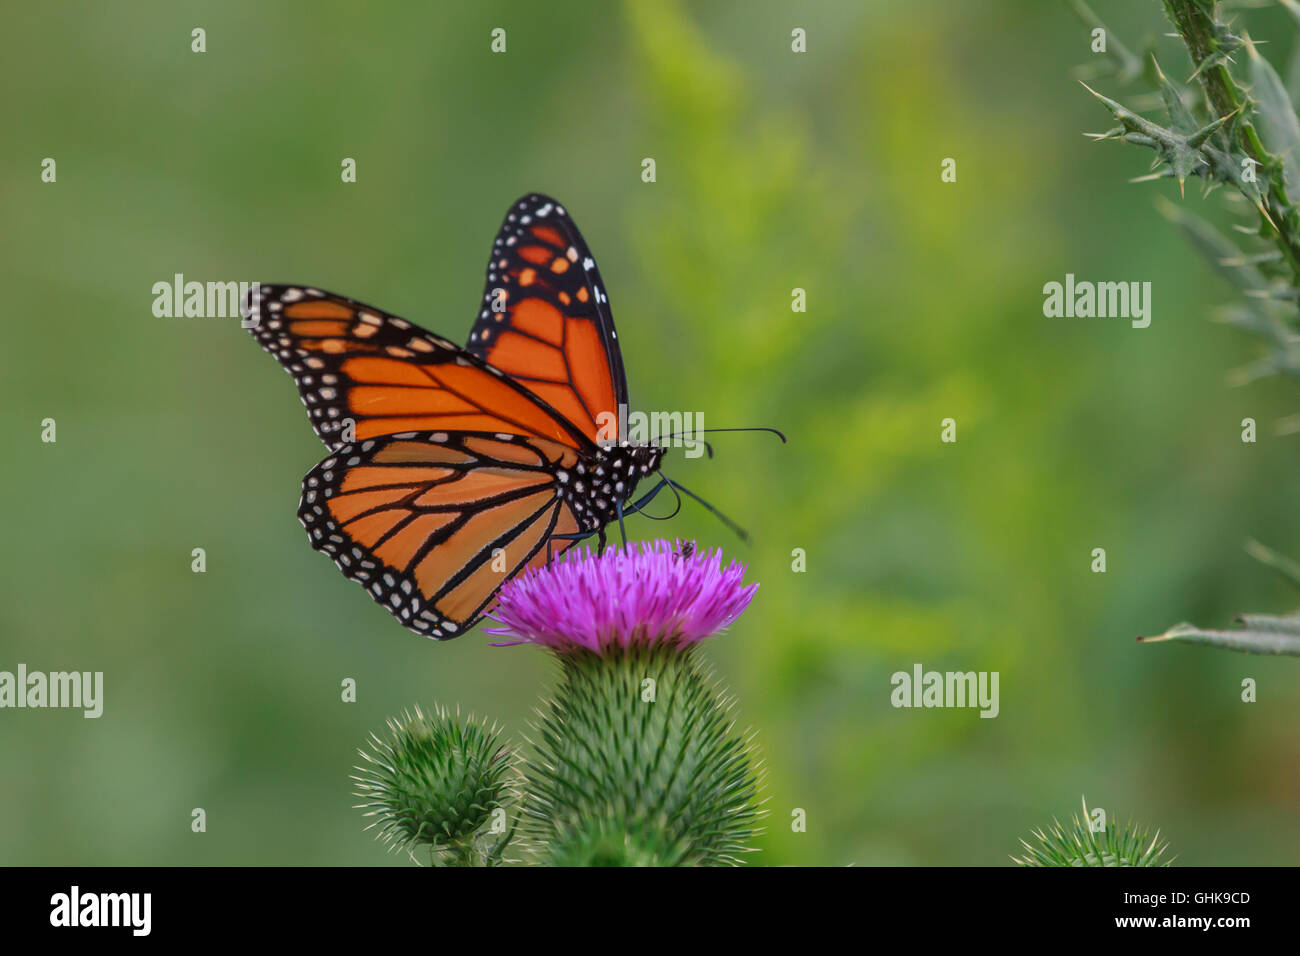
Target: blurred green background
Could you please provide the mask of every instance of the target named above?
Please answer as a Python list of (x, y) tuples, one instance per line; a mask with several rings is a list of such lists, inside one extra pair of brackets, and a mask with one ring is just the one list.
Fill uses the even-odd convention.
[[(1154, 208), (1176, 185), (1124, 183), (1147, 169), (1145, 152), (1082, 138), (1111, 124), (1070, 72), (1090, 58), (1088, 33), (1061, 3), (633, 2), (621, 4), (76, 3), (4, 8), (0, 147), (5, 313), (0, 322), (4, 555), (0, 560), (0, 669), (103, 670), (107, 702), (99, 721), (72, 711), (0, 711), (0, 862), (8, 864), (402, 864), (364, 833), (347, 778), (364, 735), (406, 705), (446, 702), (524, 730), (554, 667), (535, 648), (491, 648), (480, 632), (444, 645), (415, 639), (309, 547), (295, 515), (301, 477), (323, 454), (288, 378), (232, 320), (154, 318), (151, 285), (172, 278), (316, 283), (463, 340), (476, 310), (487, 252), (507, 203), (531, 189), (559, 197), (585, 232), (609, 287), (636, 407), (703, 411), (708, 426), (774, 425), (790, 433), (787, 447), (759, 435), (718, 436), (716, 459), (672, 463), (671, 473), (748, 525), (756, 542), (748, 549), (696, 507), (666, 526), (634, 522), (636, 536), (690, 535), (748, 561), (761, 587), (751, 610), (707, 651), (763, 749), (771, 814), (758, 862), (769, 864), (1005, 864), (1027, 830), (1088, 804), (1161, 826), (1181, 864), (1294, 864), (1300, 844), (1300, 672), (1295, 661), (1133, 641), (1183, 619), (1224, 627), (1238, 611), (1291, 611), (1297, 594), (1241, 550), (1248, 535), (1297, 555), (1296, 437), (1276, 437), (1273, 423), (1300, 410), (1295, 380), (1228, 388), (1225, 374), (1258, 354), (1253, 340), (1208, 318), (1231, 295)], [(1153, 283), (1153, 323), (1044, 319), (1041, 287), (1067, 274)], [(930, 669), (1000, 671), (1001, 714), (891, 708), (890, 675), (920, 662)], [(1169, 29), (1155, 1), (1096, 5), (1131, 46)], [(1273, 62), (1285, 63), (1294, 31), (1274, 10), (1247, 15)], [(1188, 208), (1213, 213), (1221, 204), (1189, 187)], [(1258, 445), (1239, 441), (1245, 416), (1261, 423)], [(341, 158), (357, 159), (358, 183), (340, 183)], [(1090, 573), (1092, 548), (1107, 548), (1108, 573)], [(1242, 678), (1258, 680), (1259, 702), (1240, 703)], [(958, 443), (939, 443), (943, 418), (958, 420)], [(492, 28), (507, 29), (508, 53), (489, 52)], [(1174, 41), (1161, 39), (1171, 68), (1187, 76)], [(190, 832), (191, 808), (207, 810), (207, 834)], [(807, 29), (808, 53), (790, 52), (792, 28)], [(940, 183), (942, 158), (957, 159), (958, 182)], [(57, 445), (39, 441), (44, 417), (57, 419)], [(39, 181), (45, 156), (57, 159), (57, 184)], [(340, 702), (343, 678), (358, 680), (359, 701)], [(190, 572), (193, 547), (207, 549), (207, 573)], [(791, 313), (792, 288), (807, 289), (807, 313)], [(207, 30), (207, 53), (190, 52), (192, 28)], [(790, 832), (793, 807), (807, 810), (808, 832)], [(791, 572), (791, 549), (807, 550), (807, 573)], [(642, 158), (656, 159), (658, 182), (641, 182)]]

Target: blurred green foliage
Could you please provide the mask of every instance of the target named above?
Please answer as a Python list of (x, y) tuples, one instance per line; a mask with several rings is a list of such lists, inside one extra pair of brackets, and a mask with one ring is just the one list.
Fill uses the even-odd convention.
[[(1005, 864), (1027, 829), (1088, 799), (1160, 826), (1183, 864), (1294, 863), (1300, 843), (1296, 673), (1292, 662), (1133, 642), (1177, 619), (1221, 626), (1240, 610), (1291, 610), (1295, 593), (1243, 553), (1247, 536), (1296, 554), (1295, 437), (1275, 438), (1271, 423), (1298, 410), (1294, 383), (1272, 380), (1230, 390), (1224, 373), (1253, 359), (1257, 345), (1207, 318), (1231, 291), (1203, 267), (1152, 202), (1178, 196), (1173, 183), (1128, 186), (1138, 152), (1089, 145), (1099, 109), (1069, 71), (1090, 56), (1088, 30), (1057, 4), (674, 2), (430, 5), (140, 3), (126, 9), (87, 2), (5, 8), (0, 165), (6, 312), (0, 331), (6, 547), (0, 577), (0, 668), (104, 670), (105, 716), (90, 721), (71, 711), (0, 711), (0, 861), (7, 863), (400, 864), (362, 831), (347, 777), (366, 734), (409, 704), (456, 704), (521, 731), (555, 669), (534, 648), (490, 648), (481, 633), (440, 645), (414, 639), (309, 547), (295, 517), (300, 478), (322, 455), (288, 379), (232, 321), (154, 318), (151, 284), (172, 277), (318, 283), (462, 339), (471, 325), (489, 245), (507, 202), (536, 188), (565, 202), (598, 256), (619, 325), (635, 406), (703, 411), (708, 426), (775, 425), (791, 435), (787, 447), (759, 435), (718, 436), (715, 461), (669, 460), (668, 471), (751, 528), (748, 550), (697, 507), (667, 525), (635, 522), (637, 536), (692, 535), (748, 560), (761, 587), (751, 611), (706, 650), (760, 736), (771, 802), (762, 862), (773, 864)], [(1043, 318), (1041, 288), (1065, 275), (1154, 283), (1153, 324)], [(889, 676), (918, 662), (933, 670), (999, 670), (1002, 712), (892, 709)], [(1131, 42), (1167, 30), (1156, 4), (1095, 4)], [(1294, 27), (1271, 9), (1251, 13), (1251, 35), (1285, 63)], [(1244, 417), (1261, 422), (1258, 445), (1238, 439)], [(489, 53), (489, 32), (507, 28), (508, 54)], [(339, 182), (342, 157), (357, 158), (358, 183)], [(1240, 703), (1242, 678), (1259, 681), (1259, 703)], [(44, 417), (58, 420), (58, 444), (38, 441)], [(1108, 573), (1089, 572), (1092, 548), (1107, 548)], [(58, 184), (39, 181), (43, 157), (58, 160)], [(943, 418), (957, 419), (958, 443), (939, 443)], [(790, 53), (793, 27), (807, 29), (808, 53)], [(207, 53), (189, 52), (193, 27), (207, 29)], [(940, 182), (942, 158), (956, 158), (958, 182)], [(207, 810), (207, 834), (190, 832), (193, 807)], [(207, 549), (207, 573), (190, 572), (193, 547)], [(357, 679), (358, 702), (340, 702), (343, 678)], [(794, 287), (807, 289), (808, 312), (790, 312)], [(790, 832), (794, 807), (807, 810), (807, 833)], [(640, 181), (645, 156), (657, 159), (657, 183)], [(793, 548), (807, 550), (807, 573), (791, 572)]]

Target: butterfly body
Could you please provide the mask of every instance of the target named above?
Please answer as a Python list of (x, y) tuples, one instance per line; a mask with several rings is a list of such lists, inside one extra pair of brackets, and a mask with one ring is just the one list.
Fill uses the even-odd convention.
[(513, 203), (492, 248), (482, 306), (465, 348), (383, 310), (312, 287), (265, 285), (249, 306), (253, 336), (293, 376), (313, 427), (330, 452), (304, 479), (299, 516), (312, 542), (408, 629), (442, 640), (468, 631), (490, 606), (500, 585), (511, 576), (544, 563), (582, 537), (603, 536), (605, 526), (645, 503), (632, 501), (638, 482), (658, 470), (664, 449), (632, 443), (609, 425), (627, 405), (627, 384), (607, 297), (592, 255), (562, 205), (536, 193)]
[(619, 517), (621, 507), (630, 502), (640, 480), (657, 470), (666, 451), (656, 446), (621, 442), (608, 448), (598, 447), (594, 454), (579, 457), (572, 470), (562, 470), (557, 473), (561, 496), (573, 511), (582, 530), (596, 532)]

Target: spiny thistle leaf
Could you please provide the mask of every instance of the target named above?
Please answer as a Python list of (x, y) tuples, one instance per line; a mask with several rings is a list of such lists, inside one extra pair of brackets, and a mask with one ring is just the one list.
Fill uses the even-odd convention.
[[(1294, 45), (1287, 69), (1286, 86), (1289, 96), (1293, 102), (1300, 100), (1300, 45)], [(1300, 27), (1300, 3), (1295, 0), (1278, 0), (1291, 15), (1297, 26)]]
[(1284, 616), (1253, 614), (1241, 615), (1237, 620), (1243, 627), (1232, 630), (1205, 630), (1188, 623), (1179, 623), (1157, 636), (1137, 638), (1140, 642), (1149, 643), (1171, 641), (1206, 645), (1255, 654), (1300, 656), (1300, 611)]
[(1114, 100), (1095, 90), (1080, 80), (1082, 86), (1102, 103), (1122, 125), (1128, 132), (1143, 134), (1155, 142), (1162, 144), (1171, 144), (1175, 142), (1178, 134), (1148, 120)]
[(1115, 130), (1093, 138), (1100, 139), (1120, 139), (1138, 145), (1147, 146), (1155, 150), (1158, 162), (1168, 163), (1182, 190), (1187, 176), (1204, 173), (1205, 167), (1209, 167), (1218, 181), (1232, 181), (1242, 191), (1258, 203), (1260, 198), (1258, 186), (1243, 180), (1242, 170), (1229, 168), (1235, 157), (1212, 149), (1207, 145), (1210, 138), (1238, 114), (1239, 110), (1218, 118), (1199, 128), (1175, 91), (1166, 96), (1166, 105), (1171, 115), (1172, 129), (1160, 126), (1088, 86), (1084, 83), (1084, 87), (1106, 106), (1122, 126), (1122, 130)]
[[(1198, 95), (1194, 96), (1163, 72), (1153, 56), (1150, 61), (1152, 86), (1157, 90), (1169, 119), (1165, 128), (1108, 97), (1093, 93), (1122, 124), (1094, 139), (1117, 139), (1153, 150), (1155, 173), (1130, 179), (1131, 183), (1176, 177), (1182, 190), (1186, 177), (1201, 176), (1208, 192), (1221, 184), (1232, 187), (1223, 195), (1232, 202), (1248, 201), (1259, 215), (1254, 233), (1271, 247), (1266, 251), (1238, 248), (1204, 221), (1164, 201), (1160, 211), (1178, 224), (1219, 273), (1231, 281), (1246, 300), (1219, 316), (1262, 337), (1268, 350), (1262, 358), (1229, 373), (1229, 382), (1238, 385), (1283, 372), (1300, 377), (1300, 334), (1296, 330), (1300, 283), (1300, 213), (1289, 192), (1300, 187), (1300, 121), (1295, 114), (1293, 97), (1244, 31), (1240, 37), (1223, 20), (1216, 0), (1163, 0), (1166, 11), (1193, 62)], [(1285, 5), (1300, 24), (1300, 0), (1285, 0)], [(1231, 54), (1244, 47), (1243, 63), (1231, 68)], [(1234, 69), (1250, 75), (1242, 82), (1233, 75)], [(1248, 234), (1252, 231), (1240, 225), (1233, 227)]]
[[(365, 763), (355, 769), (356, 795), (366, 801), (357, 807), (376, 820), (367, 828), (378, 827), (378, 836), (393, 849), (413, 850), (418, 844), (430, 846), (434, 864), (469, 865), (496, 865), (512, 834), (504, 828), (504, 806), (512, 772), (511, 755), (499, 741), (498, 729), (438, 708), (428, 716), (418, 707), (388, 721), (388, 734), (384, 739), (372, 733), (368, 748), (358, 751)], [(492, 821), (494, 833), (480, 832)]]
[(1185, 135), (1194, 132), (1199, 125), (1183, 100), (1181, 91), (1170, 82), (1161, 69), (1156, 58), (1152, 55), (1151, 60), (1164, 105), (1169, 116), (1173, 129)]
[(1267, 191), (1269, 174), (1267, 169), (1240, 150), (1224, 151), (1205, 143), (1200, 151), (1208, 163), (1210, 176), (1214, 182), (1229, 183), (1252, 203), (1261, 216), (1260, 235), (1268, 239), (1277, 234), (1278, 226), (1265, 205), (1264, 197)]
[[(1300, 56), (1293, 54), (1289, 89), (1245, 33), (1238, 37), (1223, 19), (1218, 0), (1164, 0), (1164, 7), (1195, 68), (1193, 74), (1209, 113), (1220, 117), (1197, 130), (1196, 114), (1176, 84), (1168, 79), (1152, 57), (1154, 79), (1169, 116), (1170, 128), (1160, 126), (1090, 89), (1122, 125), (1097, 139), (1117, 139), (1154, 149), (1159, 174), (1139, 179), (1177, 177), (1181, 186), (1186, 175), (1203, 175), (1209, 188), (1221, 183), (1233, 186), (1226, 198), (1239, 202), (1244, 196), (1259, 213), (1257, 234), (1273, 247), (1266, 253), (1244, 252), (1203, 220), (1165, 201), (1160, 210), (1178, 225), (1213, 267), (1236, 287), (1246, 301), (1220, 313), (1221, 319), (1258, 334), (1269, 348), (1264, 356), (1228, 374), (1229, 384), (1243, 384), (1284, 371), (1300, 377), (1300, 334), (1296, 330), (1297, 303), (1300, 299), (1300, 212), (1289, 192), (1300, 188), (1300, 118), (1296, 117), (1294, 91), (1300, 91)], [(1138, 641), (1196, 643), (1250, 653), (1300, 656), (1300, 612), (1284, 616), (1242, 615), (1237, 629), (1209, 630), (1185, 622)], [(1300, 582), (1300, 566), (1252, 541), (1247, 550), (1294, 582)], [(1245, 84), (1234, 75), (1232, 54), (1245, 46)], [(1278, 423), (1278, 434), (1300, 433), (1300, 415)], [(1300, 26), (1300, 0), (1281, 1)]]
[(1161, 860), (1169, 845), (1160, 839), (1160, 832), (1136, 827), (1131, 823), (1121, 827), (1107, 826), (1099, 832), (1094, 832), (1090, 824), (1091, 818), (1085, 798), (1082, 802), (1083, 814), (1072, 816), (1070, 827), (1064, 827), (1055, 817), (1051, 828), (1031, 830), (1034, 843), (1022, 839), (1023, 856), (1010, 858), (1019, 865), (1029, 867), (1143, 867), (1170, 866), (1173, 860)]
[(710, 865), (738, 863), (755, 835), (760, 815), (756, 800), (758, 781), (752, 742), (736, 732), (731, 714), (733, 702), (720, 696), (717, 686), (692, 651), (660, 644), (598, 654), (579, 650), (561, 654), (562, 681), (535, 728), (535, 751), (525, 762), (527, 785), (520, 821), (521, 836), (533, 844), (544, 863), (551, 865)]
[(1280, 156), (1280, 163), (1285, 170), (1287, 184), (1292, 188), (1300, 188), (1300, 122), (1297, 118), (1295, 107), (1285, 86), (1270, 63), (1259, 54), (1254, 44), (1246, 41), (1248, 78), (1255, 116), (1261, 136), (1272, 152)]

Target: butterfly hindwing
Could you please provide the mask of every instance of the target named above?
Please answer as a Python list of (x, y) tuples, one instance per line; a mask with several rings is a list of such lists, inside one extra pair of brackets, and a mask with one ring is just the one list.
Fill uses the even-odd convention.
[(502, 433), (421, 431), (358, 441), (340, 446), (305, 477), (299, 515), (314, 548), (329, 553), (345, 576), (362, 584), (375, 600), (415, 633), (443, 640), (460, 635), (479, 619), (502, 583), (527, 566), (540, 564), (571, 542), (551, 536), (576, 533), (578, 524), (562, 497), (557, 472), (574, 467), (579, 455), (563, 443)]
[(313, 288), (281, 285), (262, 285), (250, 311), (258, 320), (249, 330), (294, 378), (313, 427), (329, 449), (336, 450), (350, 439), (362, 440), (400, 432), (423, 430), (477, 430), (540, 437), (578, 448), (588, 444), (587, 436), (509, 376), (487, 366), (480, 358), (404, 319), (359, 302)]
[(512, 204), (493, 245), (480, 311), (470, 335), (466, 349), (528, 387), (592, 439), (617, 439), (618, 406), (628, 404), (626, 378), (606, 291), (592, 255), (572, 219), (558, 202), (540, 194), (529, 194)]

